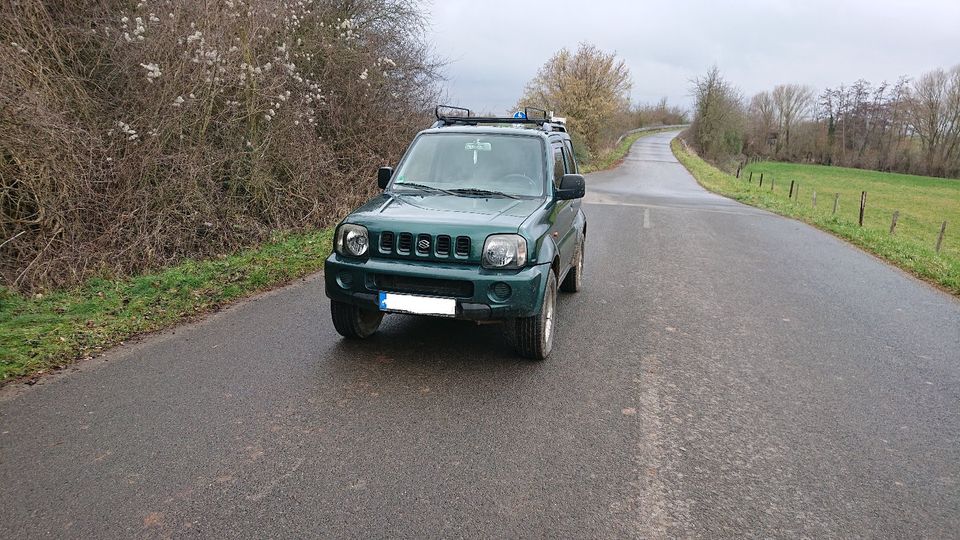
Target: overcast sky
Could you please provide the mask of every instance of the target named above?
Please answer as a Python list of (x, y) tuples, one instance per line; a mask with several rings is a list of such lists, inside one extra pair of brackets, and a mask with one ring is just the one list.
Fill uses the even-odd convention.
[(671, 103), (689, 106), (689, 81), (716, 63), (726, 77), (748, 95), (784, 82), (803, 83), (821, 89), (864, 78), (873, 82), (896, 79), (900, 75), (916, 76), (936, 67), (949, 67), (960, 63), (960, 0), (741, 0), (661, 0), (657, 1), (567, 0), (435, 0), (427, 4), (430, 14), (430, 39), (439, 55), (447, 59), (447, 86), (451, 102), (482, 111), (504, 112), (517, 101), (526, 82), (554, 52), (564, 47), (575, 49), (582, 40), (623, 57), (632, 73), (634, 102), (653, 102), (666, 95)]

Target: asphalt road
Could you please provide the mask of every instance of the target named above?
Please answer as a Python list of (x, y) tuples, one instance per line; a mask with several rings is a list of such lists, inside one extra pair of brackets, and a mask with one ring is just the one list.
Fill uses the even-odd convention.
[(960, 302), (811, 227), (705, 193), (670, 155), (667, 134), (640, 139), (622, 168), (588, 177), (588, 257), (584, 291), (561, 297), (555, 353), (543, 364), (517, 360), (497, 327), (391, 315), (376, 338), (359, 344), (341, 341), (332, 328), (321, 280), (315, 277), (231, 308), (199, 323), (145, 339), (29, 389), (7, 387), (0, 395), (0, 537), (463, 537), (858, 537), (957, 537), (960, 533)]

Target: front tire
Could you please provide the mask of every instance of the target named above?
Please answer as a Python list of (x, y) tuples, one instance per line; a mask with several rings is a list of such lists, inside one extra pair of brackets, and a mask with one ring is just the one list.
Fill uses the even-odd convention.
[(381, 323), (383, 316), (383, 312), (363, 309), (351, 304), (331, 300), (331, 314), (335, 329), (339, 334), (348, 339), (364, 339), (377, 331)]
[(535, 360), (544, 360), (552, 351), (556, 313), (557, 283), (557, 277), (551, 270), (548, 274), (548, 280), (540, 313), (531, 317), (518, 318), (515, 322), (515, 336), (518, 353), (523, 357)]

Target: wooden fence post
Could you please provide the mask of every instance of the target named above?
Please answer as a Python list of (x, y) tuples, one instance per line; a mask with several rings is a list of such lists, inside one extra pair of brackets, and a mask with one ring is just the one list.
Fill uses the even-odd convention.
[(753, 171), (750, 172), (748, 183), (752, 183), (753, 173)]
[(863, 225), (863, 221), (866, 203), (867, 195), (867, 191), (862, 191), (860, 203), (859, 218), (859, 226), (862, 227)]
[(838, 208), (838, 203), (840, 194), (836, 192), (833, 207), (832, 215), (836, 215)]
[(815, 189), (812, 194), (812, 207), (816, 208), (817, 199), (817, 195)]
[(791, 180), (791, 181), (788, 198), (791, 199), (793, 198), (795, 181), (793, 180)]
[(794, 198), (795, 202), (798, 202), (799, 200), (799, 182), (797, 182), (794, 194)]
[(774, 189), (774, 180), (776, 179), (771, 178), (770, 183), (770, 190), (773, 191)]
[(736, 178), (738, 179), (740, 178), (741, 168), (741, 167), (738, 163), (738, 167), (736, 171)]
[(759, 182), (759, 186), (761, 189), (763, 185), (763, 181), (764, 175), (765, 174), (761, 173)]
[(947, 225), (947, 221), (943, 221), (941, 226), (936, 245), (936, 252), (939, 253), (941, 249), (942, 243), (944, 237), (945, 231)]
[(892, 218), (891, 225), (889, 230), (889, 234), (892, 235), (894, 234), (898, 219), (899, 215), (899, 210), (898, 210), (893, 213)]

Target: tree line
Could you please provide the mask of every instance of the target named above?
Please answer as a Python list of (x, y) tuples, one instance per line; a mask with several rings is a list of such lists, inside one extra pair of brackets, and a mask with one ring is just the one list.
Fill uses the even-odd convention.
[(882, 82), (875, 84), (862, 79), (817, 93), (811, 87), (798, 84), (781, 84), (745, 99), (738, 89), (725, 79), (716, 67), (692, 82), (695, 105), (692, 142), (710, 159), (722, 165), (750, 156), (787, 161), (813, 163), (955, 178), (960, 176), (960, 65), (951, 69), (935, 69), (913, 80), (902, 76), (895, 83)]

